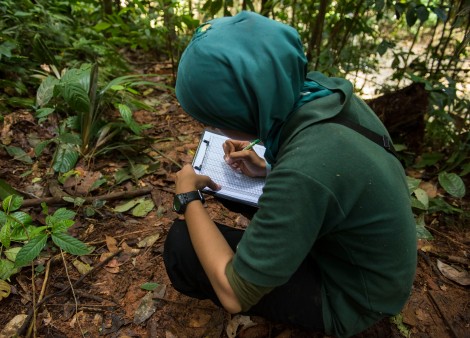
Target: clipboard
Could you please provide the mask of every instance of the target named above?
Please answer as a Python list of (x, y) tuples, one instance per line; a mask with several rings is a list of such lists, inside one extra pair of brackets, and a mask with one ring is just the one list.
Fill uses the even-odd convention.
[[(249, 177), (233, 169), (225, 162), (224, 158), (223, 143), (229, 138), (212, 130), (206, 129), (202, 135), (192, 165), (196, 173), (209, 176), (215, 182), (221, 185), (221, 190), (214, 191), (206, 187), (202, 191), (219, 197), (253, 206), (258, 207), (258, 201), (265, 183), (265, 178), (255, 178)], [(258, 144), (252, 148), (260, 157), (264, 158), (265, 147)]]

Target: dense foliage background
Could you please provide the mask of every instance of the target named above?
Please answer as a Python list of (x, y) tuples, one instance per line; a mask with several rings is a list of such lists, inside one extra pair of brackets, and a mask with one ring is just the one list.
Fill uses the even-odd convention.
[(69, 67), (79, 67), (85, 63), (98, 63), (103, 80), (129, 73), (136, 62), (170, 61), (174, 74), (180, 56), (195, 29), (201, 22), (218, 16), (235, 14), (241, 10), (253, 10), (291, 25), (298, 29), (304, 42), (311, 68), (333, 76), (344, 76), (350, 79), (367, 98), (403, 87), (411, 82), (423, 82), (431, 100), (426, 112), (425, 157), (425, 165), (437, 165), (441, 168), (455, 170), (465, 176), (470, 170), (468, 157), (469, 147), (468, 49), (470, 16), (470, 0), (393, 1), (377, 0), (300, 1), (208, 0), (203, 1), (87, 0), (2, 0), (0, 4), (0, 89), (0, 108), (3, 115), (17, 108), (39, 108), (35, 95), (41, 80), (53, 65), (59, 73)]

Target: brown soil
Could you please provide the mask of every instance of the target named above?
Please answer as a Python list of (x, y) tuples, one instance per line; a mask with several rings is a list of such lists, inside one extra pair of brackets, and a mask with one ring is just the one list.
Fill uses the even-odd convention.
[[(83, 208), (76, 208), (78, 215), (70, 233), (96, 248), (92, 254), (77, 259), (81, 262), (95, 268), (72, 292), (48, 298), (36, 313), (36, 328), (38, 337), (227, 337), (227, 326), (234, 323), (231, 316), (208, 301), (199, 301), (183, 296), (174, 290), (166, 274), (161, 255), (166, 233), (177, 216), (171, 209), (173, 182), (178, 167), (175, 163), (190, 163), (203, 126), (191, 119), (180, 109), (172, 95), (166, 92), (155, 92), (155, 112), (139, 111), (134, 116), (139, 122), (153, 124), (147, 133), (158, 140), (149, 154), (161, 164), (158, 169), (136, 181), (130, 180), (119, 185), (113, 185), (113, 173), (129, 163), (116, 157), (96, 159), (93, 163), (78, 163), (86, 177), (95, 177), (98, 172), (108, 179), (108, 183), (88, 195), (93, 196), (145, 187), (153, 187), (151, 197), (156, 206), (146, 217), (134, 217), (128, 213), (117, 213), (111, 210), (123, 200), (110, 201), (93, 216), (85, 217)], [(464, 270), (469, 268), (470, 242), (469, 224), (455, 224), (462, 220), (449, 219), (441, 215), (430, 215), (429, 228), (435, 237), (434, 241), (420, 241), (418, 270), (411, 297), (402, 312), (402, 323), (394, 324), (387, 318), (356, 337), (400, 337), (399, 327), (407, 328), (413, 337), (470, 337), (469, 289), (444, 277), (436, 266), (437, 259)], [(0, 303), (0, 330), (18, 314), (27, 314), (43, 287), (45, 296), (54, 294), (79, 279), (81, 275), (73, 263), (77, 258), (70, 255), (62, 256), (50, 246), (35, 264), (51, 263), (46, 277), (46, 272), (35, 273), (33, 290), (31, 268), (26, 268), (11, 278), (12, 294)], [(40, 197), (50, 196), (46, 179), (33, 183), (33, 178), (44, 178), (51, 159), (51, 153), (44, 154), (31, 165), (14, 160), (0, 146), (0, 177), (16, 189)], [(42, 139), (50, 138), (54, 127), (52, 120), (39, 126), (28, 112), (16, 112), (17, 120), (10, 125), (11, 145), (21, 146), (25, 150), (32, 150), (29, 141), (34, 133)], [(324, 337), (322, 333), (308, 332), (256, 318), (250, 319), (258, 324), (249, 328), (238, 327), (238, 337)], [(207, 198), (207, 209), (215, 221), (243, 228), (249, 222), (242, 214), (229, 210), (215, 198)], [(159, 283), (159, 287), (153, 291), (150, 312), (155, 311), (146, 319), (136, 320), (136, 313), (143, 298), (150, 293), (140, 287), (147, 282)], [(44, 221), (40, 207), (25, 208), (39, 224)], [(119, 248), (123, 250), (103, 267), (96, 267), (102, 259)], [(152, 245), (139, 247), (138, 243), (143, 239), (156, 234), (160, 236)], [(0, 128), (5, 134), (6, 121)]]

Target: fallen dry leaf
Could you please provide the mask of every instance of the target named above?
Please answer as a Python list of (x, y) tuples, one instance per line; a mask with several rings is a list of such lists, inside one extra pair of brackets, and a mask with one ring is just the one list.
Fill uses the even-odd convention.
[(147, 320), (156, 310), (157, 306), (157, 303), (153, 300), (151, 291), (150, 293), (149, 291), (141, 300), (137, 309), (134, 315), (134, 323), (136, 324), (140, 324)]
[(115, 238), (106, 235), (106, 244), (108, 249), (111, 253), (115, 253), (115, 252), (119, 251), (117, 244), (117, 240)]
[(10, 295), (11, 289), (10, 285), (6, 282), (2, 280), (0, 280), (0, 302), (3, 298), (7, 298)]
[(460, 271), (453, 267), (440, 261), (441, 260), (437, 260), (437, 265), (440, 272), (447, 278), (463, 286), (465, 286), (470, 285), (470, 275), (468, 271), (464, 270)]
[(128, 246), (126, 242), (123, 242), (121, 246), (125, 254), (127, 254), (133, 256), (138, 255), (140, 252), (140, 250), (132, 247)]
[(245, 329), (253, 326), (258, 325), (257, 324), (253, 322), (249, 316), (235, 315), (230, 321), (227, 325), (226, 330), (227, 336), (230, 338), (235, 338), (237, 334), (239, 327), (245, 328)]
[(211, 318), (211, 315), (206, 313), (193, 313), (190, 319), (189, 320), (188, 327), (195, 328), (200, 328), (206, 326), (209, 322)]
[(0, 338), (8, 338), (16, 336), (18, 329), (22, 326), (25, 321), (27, 317), (27, 314), (18, 314), (9, 321), (5, 326), (0, 333)]
[(120, 269), (119, 266), (123, 265), (121, 264), (123, 263), (119, 263), (117, 259), (113, 259), (104, 267), (106, 271), (107, 271), (114, 274), (119, 273)]
[(419, 308), (415, 311), (417, 319), (421, 321), (425, 321), (429, 318), (429, 314), (425, 313), (423, 309)]
[(430, 199), (431, 198), (435, 198), (437, 195), (438, 194), (437, 185), (430, 182), (426, 182), (422, 181), (419, 185), (419, 189), (420, 188), (426, 192)]
[(83, 275), (87, 273), (92, 270), (92, 267), (88, 264), (86, 264), (82, 262), (77, 259), (76, 259), (72, 262), (74, 266), (77, 269), (81, 275)]
[(138, 242), (137, 246), (140, 248), (149, 247), (151, 246), (159, 239), (160, 235), (161, 234), (157, 233), (146, 237), (140, 241)]

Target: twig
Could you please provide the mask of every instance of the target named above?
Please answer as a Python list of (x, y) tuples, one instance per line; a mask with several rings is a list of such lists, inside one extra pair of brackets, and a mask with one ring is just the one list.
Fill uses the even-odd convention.
[[(156, 230), (154, 229), (148, 229), (146, 230), (141, 230), (128, 233), (123, 234), (121, 235), (117, 235), (113, 236), (114, 239), (118, 238), (125, 237), (130, 235), (142, 233), (153, 232)], [(94, 245), (99, 244), (106, 243), (106, 240), (98, 240), (100, 241), (87, 242), (88, 245)]]
[(152, 146), (150, 147), (161, 156), (162, 156), (169, 160), (174, 164), (180, 168), (181, 169), (182, 169), (182, 165), (177, 162), (159, 150)]
[[(44, 280), (42, 285), (40, 294), (37, 301), (40, 302), (43, 298), (45, 291), (49, 275), (50, 267), (51, 263), (54, 258), (50, 258), (52, 259), (49, 259), (46, 265), (45, 274)], [(26, 337), (29, 337), (33, 328), (35, 325), (36, 320), (34, 318), (29, 327), (27, 332)], [(35, 306), (35, 302), (33, 299), (33, 309)], [(34, 272), (34, 269), (31, 270)]]
[(34, 271), (34, 264), (35, 263), (31, 262), (31, 274), (32, 286), (33, 296), (32, 294), (33, 309), (35, 309), (33, 312), (33, 321), (29, 327), (25, 338), (29, 338), (31, 335), (32, 332), (34, 336), (34, 338), (36, 337), (36, 320), (37, 312), (35, 308), (36, 300), (36, 294), (35, 290), (36, 290), (35, 284)]
[[(85, 203), (91, 203), (96, 200), (113, 200), (118, 199), (131, 198), (143, 195), (150, 193), (153, 189), (153, 187), (147, 187), (131, 191), (120, 192), (116, 192), (104, 195), (88, 197), (84, 198)], [(65, 201), (60, 197), (46, 197), (48, 198), (30, 199), (24, 200), (21, 207), (28, 207), (35, 206), (39, 205), (44, 202), (48, 205), (53, 205), (69, 203)]]
[(425, 225), (426, 229), (428, 229), (432, 232), (436, 233), (441, 236), (445, 238), (454, 243), (464, 247), (470, 248), (470, 246), (466, 244), (460, 242), (456, 240), (455, 240), (449, 236), (433, 228)]
[(432, 292), (427, 293), (429, 294), (432, 301), (433, 302), (444, 321), (450, 329), (452, 333), (452, 334), (455, 338), (459, 338), (459, 333), (458, 335), (454, 328), (449, 321), (445, 315), (444, 316), (445, 312), (442, 311), (439, 305)]
[(78, 317), (78, 303), (73, 285), (69, 275), (67, 266), (63, 252), (63, 251), (60, 247), (60, 251), (65, 270), (66, 274), (74, 300), (75, 304), (75, 315), (77, 320), (77, 324), (81, 334), (83, 338), (84, 336), (83, 330), (80, 324), (80, 321)]
[(436, 275), (438, 280), (437, 282), (438, 282), (439, 287), (446, 284), (442, 277), (442, 275), (441, 273), (435, 264), (433, 264), (433, 263), (426, 253), (420, 250), (418, 250), (418, 255), (422, 257), (426, 262), (431, 269)]
[[(32, 308), (28, 312), (28, 314), (23, 324), (20, 328), (17, 333), (18, 336), (23, 336), (28, 327), (32, 317), (34, 311), (38, 309), (43, 304), (48, 300), (55, 297), (66, 294), (71, 290), (71, 286), (68, 286), (63, 289), (52, 294), (46, 296)], [(117, 255), (124, 251), (121, 249), (112, 254), (103, 261), (101, 262), (92, 269), (80, 277), (72, 286), (74, 288), (76, 288), (81, 285), (81, 284), (86, 277), (92, 274), (104, 266), (110, 261)]]

